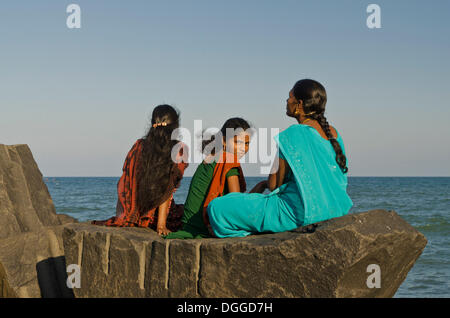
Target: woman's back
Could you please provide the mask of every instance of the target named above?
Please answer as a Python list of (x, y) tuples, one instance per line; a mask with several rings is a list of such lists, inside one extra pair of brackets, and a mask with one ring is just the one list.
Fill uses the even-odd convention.
[[(343, 215), (347, 213), (352, 203), (346, 192), (347, 180), (346, 174), (340, 169), (335, 160), (335, 152), (330, 142), (322, 137), (318, 131), (312, 127), (305, 125), (293, 125), (276, 136), (280, 151), (280, 157), (287, 162), (297, 185), (299, 195), (303, 198), (304, 214), (303, 224), (310, 224), (330, 218)], [(336, 131), (337, 141), (345, 154), (343, 141), (340, 135)]]

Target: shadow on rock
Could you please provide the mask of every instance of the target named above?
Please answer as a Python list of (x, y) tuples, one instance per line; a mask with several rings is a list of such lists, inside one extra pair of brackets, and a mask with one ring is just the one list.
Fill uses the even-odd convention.
[(52, 257), (44, 260), (36, 264), (36, 268), (37, 276), (42, 298), (74, 298), (73, 290), (67, 287), (66, 282), (68, 277), (66, 270), (66, 263), (64, 255), (59, 257)]

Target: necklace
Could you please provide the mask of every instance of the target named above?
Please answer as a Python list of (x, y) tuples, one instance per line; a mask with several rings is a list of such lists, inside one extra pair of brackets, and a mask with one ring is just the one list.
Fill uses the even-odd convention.
[(308, 118), (302, 122), (301, 123), (301, 124), (305, 124), (306, 122), (312, 120)]

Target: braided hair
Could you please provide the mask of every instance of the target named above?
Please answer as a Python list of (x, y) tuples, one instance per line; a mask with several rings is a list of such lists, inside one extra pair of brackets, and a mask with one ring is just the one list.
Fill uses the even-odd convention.
[(309, 79), (304, 79), (297, 81), (293, 88), (293, 95), (298, 101), (302, 100), (305, 117), (317, 121), (321, 127), (330, 142), (331, 143), (336, 154), (336, 161), (343, 173), (348, 173), (347, 160), (339, 143), (333, 136), (328, 122), (324, 114), (325, 112), (325, 107), (327, 100), (327, 96), (325, 88), (319, 82)]

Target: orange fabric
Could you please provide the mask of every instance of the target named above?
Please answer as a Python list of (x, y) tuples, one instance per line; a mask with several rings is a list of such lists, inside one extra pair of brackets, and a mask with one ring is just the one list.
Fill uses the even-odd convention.
[(225, 186), (227, 181), (226, 176), (230, 169), (234, 168), (238, 168), (239, 172), (239, 177), (240, 189), (241, 193), (246, 191), (246, 184), (242, 169), (237, 157), (230, 153), (226, 152), (221, 152), (218, 156), (218, 158), (222, 158), (216, 163), (213, 176), (203, 207), (203, 220), (211, 235), (213, 235), (213, 233), (209, 222), (209, 218), (207, 212), (207, 207), (212, 200), (218, 197), (222, 196)]
[[(138, 139), (128, 154), (123, 167), (123, 173), (117, 184), (118, 198), (116, 212), (116, 216), (104, 221), (93, 221), (91, 224), (121, 227), (150, 227), (155, 228), (157, 223), (157, 207), (143, 213), (139, 213), (137, 205), (137, 162), (142, 150), (142, 139)], [(182, 226), (181, 219), (184, 210), (182, 205), (176, 205), (173, 199), (173, 194), (176, 190), (176, 187), (170, 196), (169, 211), (167, 219), (167, 228), (172, 231), (178, 230)], [(182, 176), (185, 170), (188, 165), (187, 160), (187, 150), (186, 145), (179, 143), (180, 150), (177, 153), (177, 166), (180, 172)]]

